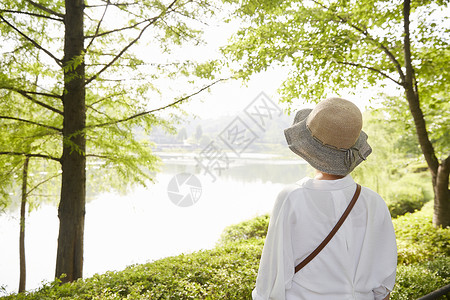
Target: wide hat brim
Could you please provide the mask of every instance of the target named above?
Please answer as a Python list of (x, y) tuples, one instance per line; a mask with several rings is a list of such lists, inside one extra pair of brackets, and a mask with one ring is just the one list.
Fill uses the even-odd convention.
[(289, 147), (294, 153), (298, 155), (310, 164), (314, 168), (325, 173), (344, 176), (348, 174), (371, 154), (372, 150), (367, 141), (368, 136), (365, 132), (361, 131), (357, 140), (353, 146), (349, 149), (339, 149), (329, 145), (325, 145), (319, 140), (313, 136), (306, 124), (307, 118), (313, 109), (304, 109), (297, 112), (292, 126), (284, 130), (284, 133)]

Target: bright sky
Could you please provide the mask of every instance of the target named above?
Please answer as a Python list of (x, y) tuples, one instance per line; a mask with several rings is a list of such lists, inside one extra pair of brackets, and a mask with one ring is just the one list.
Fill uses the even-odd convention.
[[(287, 76), (287, 69), (280, 67), (274, 67), (265, 72), (253, 75), (249, 81), (244, 86), (241, 81), (233, 80), (219, 83), (211, 88), (210, 92), (203, 92), (182, 106), (189, 114), (196, 115), (201, 118), (213, 118), (225, 115), (237, 115), (253, 100), (262, 92), (263, 92), (282, 108), (286, 108), (287, 105), (278, 103), (280, 97), (277, 91)], [(179, 51), (173, 53), (179, 57), (186, 57), (200, 59), (214, 58), (217, 53), (215, 49), (227, 44), (228, 37), (239, 28), (239, 24), (235, 22), (230, 24), (223, 24), (209, 27), (205, 32), (204, 39), (209, 44), (199, 47), (184, 47)], [(359, 91), (363, 96), (356, 96), (342, 91), (341, 96), (353, 102), (363, 111), (370, 105), (369, 101), (370, 95), (376, 95), (376, 90)], [(299, 100), (294, 103), (293, 111), (298, 109), (313, 106), (310, 104), (306, 104)], [(338, 96), (336, 95), (327, 95), (330, 96)]]
[[(205, 91), (194, 97), (188, 102), (180, 106), (191, 115), (195, 115), (203, 119), (219, 117), (225, 115), (237, 115), (256, 97), (263, 92), (282, 108), (286, 108), (286, 104), (280, 104), (277, 90), (287, 76), (288, 68), (274, 67), (262, 73), (253, 75), (250, 80), (245, 86), (239, 81), (233, 80), (219, 83), (211, 88), (209, 92)], [(209, 59), (220, 58), (219, 47), (226, 45), (232, 34), (237, 31), (242, 23), (235, 21), (227, 23), (216, 20), (221, 17), (216, 15), (214, 20), (205, 21), (209, 25), (204, 27), (203, 39), (208, 44), (197, 46), (184, 45), (179, 49), (173, 50), (171, 54), (162, 54), (160, 49), (151, 39), (151, 32), (148, 32), (149, 46), (142, 46), (134, 47), (133, 51), (145, 56), (150, 62), (163, 62), (166, 58), (168, 63), (176, 60), (183, 61), (187, 59), (205, 61)], [(183, 86), (184, 79), (180, 78), (172, 81), (162, 78), (161, 80), (155, 81), (157, 85), (161, 84), (162, 95), (148, 95), (149, 109), (158, 108), (170, 103), (183, 94), (190, 94), (198, 90), (190, 86)], [(341, 96), (352, 101), (363, 111), (371, 104), (367, 99), (376, 94), (376, 90), (363, 90), (358, 97), (342, 91)], [(293, 111), (313, 105), (305, 104), (300, 100), (294, 101)], [(117, 26), (117, 18), (114, 13), (109, 16), (107, 23), (113, 27)], [(161, 116), (169, 112), (160, 111)], [(224, 73), (223, 78), (228, 76)], [(99, 13), (104, 12), (99, 9)], [(330, 94), (329, 96), (338, 96)]]
[[(245, 87), (238, 81), (228, 81), (220, 84), (211, 89), (211, 93), (205, 93), (193, 99), (183, 107), (190, 113), (197, 115), (201, 118), (205, 118), (216, 117), (224, 115), (236, 115), (240, 112), (262, 92), (263, 92), (283, 109), (286, 108), (286, 105), (278, 102), (280, 97), (277, 91), (285, 77), (286, 73), (281, 69), (275, 69), (263, 73), (254, 75)], [(377, 94), (375, 90), (360, 91), (366, 97), (356, 96), (349, 93), (342, 92), (341, 96), (355, 103), (362, 111), (366, 110), (366, 106), (375, 105), (375, 103), (369, 103), (369, 95)], [(299, 100), (296, 102), (294, 101), (293, 111), (307, 107), (311, 107), (314, 105)], [(332, 97), (337, 95), (328, 95)]]
[[(282, 108), (287, 107), (283, 104), (279, 104), (279, 95), (277, 90), (287, 76), (287, 70), (280, 67), (275, 68), (260, 74), (255, 74), (244, 87), (240, 82), (232, 80), (219, 84), (211, 89), (211, 93), (204, 93), (193, 98), (188, 104), (183, 106), (189, 113), (204, 118), (216, 117), (224, 115), (235, 115), (242, 111), (259, 93), (263, 92)], [(205, 58), (214, 58), (214, 49), (218, 49), (221, 46), (226, 45), (229, 38), (239, 28), (240, 23), (235, 21), (227, 24), (222, 23), (210, 26), (205, 31), (204, 39), (209, 43), (203, 47), (183, 47), (180, 55), (195, 55), (192, 57)], [(379, 107), (379, 103), (368, 100), (375, 97), (381, 90), (376, 88), (366, 89), (362, 88), (356, 91), (341, 91), (340, 96), (353, 102), (363, 111), (370, 107)], [(387, 82), (384, 92), (394, 95), (400, 93), (392, 82)], [(314, 105), (304, 103), (300, 100), (293, 101), (294, 105), (291, 110), (295, 111), (306, 106), (310, 107)], [(442, 20), (442, 15), (446, 16), (450, 7), (435, 11), (436, 20)], [(337, 96), (329, 93), (328, 97)]]

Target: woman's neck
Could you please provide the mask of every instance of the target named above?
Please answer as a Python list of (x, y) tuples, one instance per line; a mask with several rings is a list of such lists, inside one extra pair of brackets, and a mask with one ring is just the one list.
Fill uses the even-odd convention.
[(340, 179), (345, 177), (346, 176), (339, 175), (335, 175), (326, 173), (316, 170), (316, 174), (314, 178), (314, 179), (321, 180), (335, 180)]

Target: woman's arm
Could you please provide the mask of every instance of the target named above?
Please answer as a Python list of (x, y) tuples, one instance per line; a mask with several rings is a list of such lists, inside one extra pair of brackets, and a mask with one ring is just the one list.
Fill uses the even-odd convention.
[(279, 299), (285, 299), (285, 290), (289, 285), (294, 273), (294, 263), (292, 250), (291, 227), (291, 223), (290, 218), (293, 213), (290, 205), (287, 200), (292, 188), (285, 188), (278, 196), (269, 222), (269, 226), (260, 261), (259, 269), (255, 288), (252, 294), (254, 300)]

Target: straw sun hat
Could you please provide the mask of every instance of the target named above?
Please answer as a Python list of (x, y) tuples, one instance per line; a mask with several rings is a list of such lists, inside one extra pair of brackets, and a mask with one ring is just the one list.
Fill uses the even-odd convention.
[(314, 109), (303, 109), (297, 112), (292, 126), (288, 128), (284, 131), (287, 142), (290, 149), (309, 163), (314, 168), (325, 173), (337, 175), (347, 175), (369, 155), (373, 151), (367, 141), (367, 134), (362, 131), (362, 114), (356, 105), (349, 101), (341, 98), (329, 98), (318, 103)]

